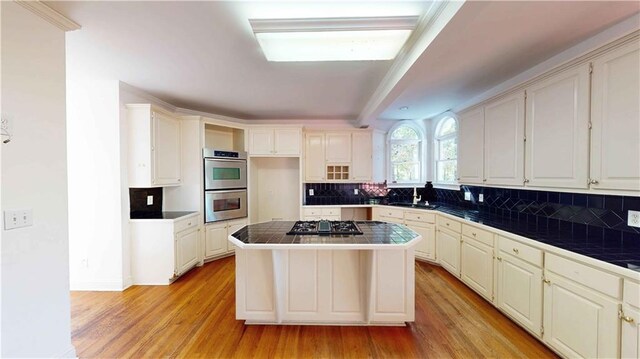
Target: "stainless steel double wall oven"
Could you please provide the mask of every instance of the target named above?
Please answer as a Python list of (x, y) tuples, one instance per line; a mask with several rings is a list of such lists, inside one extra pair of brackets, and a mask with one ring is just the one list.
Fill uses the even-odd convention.
[(247, 216), (247, 169), (246, 152), (239, 152), (210, 149), (205, 148), (203, 151), (204, 171), (205, 206), (205, 223), (238, 218), (243, 218)]

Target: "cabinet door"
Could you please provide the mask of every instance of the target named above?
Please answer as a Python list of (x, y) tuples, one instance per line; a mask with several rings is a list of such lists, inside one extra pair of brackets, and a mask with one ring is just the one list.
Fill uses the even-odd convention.
[(373, 146), (372, 141), (372, 134), (369, 132), (357, 132), (352, 134), (352, 156), (351, 179), (357, 181), (370, 181), (372, 178), (372, 150)]
[(215, 225), (211, 225), (206, 227), (205, 238), (205, 258), (207, 258), (225, 253), (227, 250), (227, 229), (226, 224), (219, 224)]
[(278, 155), (287, 155), (298, 156), (300, 155), (301, 139), (301, 131), (298, 129), (274, 129), (274, 153)]
[(194, 229), (180, 232), (176, 234), (176, 275), (179, 275), (185, 272), (192, 267), (198, 262), (198, 250), (199, 246), (198, 237), (198, 230), (194, 228)]
[(525, 124), (524, 113), (524, 92), (519, 92), (487, 104), (484, 109), (484, 142), (485, 146), (484, 157), (484, 175), (487, 184), (502, 185), (523, 185), (524, 159), (524, 128)]
[(425, 224), (416, 225), (414, 224), (407, 224), (408, 227), (422, 236), (422, 240), (415, 246), (415, 253), (416, 257), (431, 260), (435, 260), (435, 225)]
[(461, 243), (461, 251), (460, 268), (461, 278), (466, 284), (488, 300), (493, 301), (493, 248), (485, 244), (471, 238), (464, 236)]
[(567, 70), (527, 88), (527, 114), (526, 169), (525, 176), (530, 186), (573, 188), (587, 188), (589, 145), (589, 65), (585, 64), (579, 67)]
[(566, 357), (601, 358), (614, 358), (619, 357), (620, 327), (618, 316), (618, 303), (572, 281), (545, 271), (545, 277), (549, 282), (544, 289), (544, 328), (543, 341)]
[(634, 309), (627, 305), (623, 304), (622, 309), (627, 320), (622, 320), (621, 337), (621, 358), (631, 358), (635, 359), (640, 358), (640, 310)]
[(592, 188), (640, 191), (640, 161), (637, 160), (640, 153), (640, 44), (635, 42), (612, 52), (608, 53), (594, 61), (592, 87), (591, 179), (598, 182), (593, 184)]
[(542, 322), (542, 289), (543, 285), (542, 280), (542, 269), (531, 264), (520, 260), (510, 255), (500, 251), (497, 257), (497, 304), (500, 309), (521, 325), (534, 333), (541, 334)]
[(458, 151), (458, 182), (463, 183), (469, 183), (482, 184), (484, 177), (484, 109), (480, 108), (469, 112), (461, 114), (459, 118)]
[(325, 160), (324, 134), (318, 133), (308, 133), (305, 137), (305, 181), (323, 181), (325, 178)]
[(274, 133), (273, 129), (269, 128), (250, 128), (249, 131), (249, 155), (273, 155), (274, 151)]
[(437, 256), (438, 260), (442, 267), (458, 277), (460, 277), (460, 234), (448, 230), (443, 228), (439, 228), (436, 235)]
[(351, 163), (351, 133), (326, 133), (326, 163)]
[(228, 240), (228, 236), (231, 235), (245, 226), (246, 226), (246, 221), (241, 221), (237, 222), (230, 222), (228, 225), (226, 243), (227, 241), (227, 251), (230, 252), (234, 251), (237, 247), (232, 243)]
[(153, 177), (152, 181), (154, 185), (176, 185), (180, 184), (181, 178), (181, 141), (180, 120), (155, 111), (153, 114), (153, 135), (152, 140), (153, 164)]

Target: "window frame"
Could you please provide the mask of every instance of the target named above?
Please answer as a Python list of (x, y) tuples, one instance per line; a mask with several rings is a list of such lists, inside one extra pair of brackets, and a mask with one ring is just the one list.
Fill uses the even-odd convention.
[[(425, 174), (425, 148), (426, 138), (423, 130), (413, 121), (401, 121), (394, 125), (387, 133), (387, 146), (386, 155), (388, 187), (402, 187), (420, 185), (424, 184)], [(417, 181), (404, 181), (402, 182), (398, 181), (394, 182), (393, 173), (393, 164), (391, 161), (391, 149), (394, 143), (418, 143), (418, 161), (419, 165), (418, 172), (418, 177)], [(392, 139), (392, 135), (397, 129), (403, 127), (407, 127), (415, 131), (418, 136), (418, 140), (403, 139)]]
[[(435, 127), (433, 139), (434, 143), (433, 170), (434, 176), (433, 175), (434, 184), (451, 185), (457, 185), (459, 182), (457, 176), (458, 147), (459, 121), (456, 115), (452, 113), (446, 113), (440, 117)], [(456, 176), (452, 181), (443, 181), (439, 180), (438, 164), (442, 162), (450, 162), (455, 160)], [(441, 142), (445, 141), (455, 139), (456, 141), (456, 155), (455, 159), (448, 159), (444, 160), (440, 158), (440, 147)], [(455, 126), (455, 131), (445, 135), (439, 135), (445, 122), (450, 119), (454, 120)]]

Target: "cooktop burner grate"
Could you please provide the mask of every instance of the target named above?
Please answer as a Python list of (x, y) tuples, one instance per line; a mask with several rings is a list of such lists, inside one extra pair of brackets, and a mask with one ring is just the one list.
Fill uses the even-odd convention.
[(297, 221), (287, 234), (290, 235), (330, 235), (334, 234), (341, 235), (359, 235), (364, 234), (353, 221), (333, 221), (321, 220), (319, 221)]

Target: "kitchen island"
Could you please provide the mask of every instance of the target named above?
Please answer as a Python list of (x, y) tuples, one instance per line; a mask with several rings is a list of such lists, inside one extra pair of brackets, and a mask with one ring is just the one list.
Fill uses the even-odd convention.
[(402, 325), (415, 319), (415, 292), (414, 246), (422, 239), (420, 235), (404, 226), (384, 222), (366, 221), (354, 222), (362, 234), (288, 234), (296, 222), (282, 221), (271, 221), (247, 226), (229, 236), (229, 241), (236, 245), (236, 319), (245, 320), (245, 324), (303, 324), (326, 325)]

